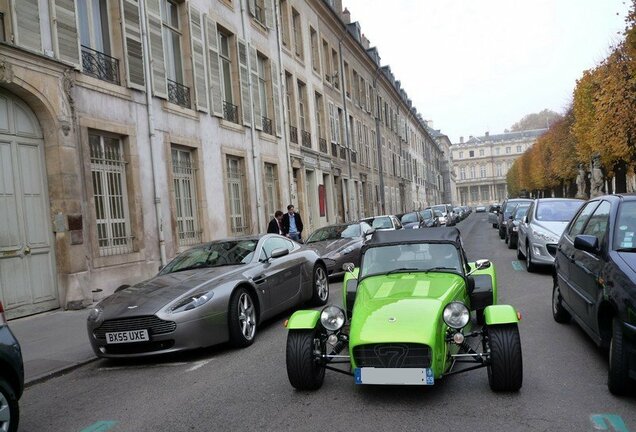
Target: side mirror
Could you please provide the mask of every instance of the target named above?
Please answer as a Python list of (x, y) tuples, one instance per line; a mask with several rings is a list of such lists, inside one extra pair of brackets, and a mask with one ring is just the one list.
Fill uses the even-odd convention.
[(574, 240), (574, 248), (585, 251), (593, 254), (597, 254), (599, 250), (599, 242), (597, 236), (587, 235), (577, 235)]
[(481, 259), (476, 261), (475, 260), (475, 265), (473, 269), (469, 272), (467, 276), (471, 275), (472, 274), (477, 271), (483, 270), (488, 268), (491, 266), (491, 262), (489, 260), (485, 259)]
[(528, 216), (524, 216), (523, 219), (523, 223), (526, 224), (528, 223)]
[(342, 269), (347, 272), (352, 273), (355, 267), (353, 263), (349, 262), (342, 264)]
[(279, 258), (285, 256), (289, 254), (289, 250), (286, 248), (277, 248), (279, 249), (274, 249), (271, 254), (271, 258), (276, 259), (274, 258)]

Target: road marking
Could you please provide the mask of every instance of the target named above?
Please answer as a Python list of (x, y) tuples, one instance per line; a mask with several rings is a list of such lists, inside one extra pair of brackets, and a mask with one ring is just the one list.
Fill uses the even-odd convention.
[(630, 432), (620, 415), (612, 414), (592, 414), (590, 417), (594, 430), (608, 431), (623, 432)]
[(523, 270), (523, 266), (520, 261), (516, 260), (515, 260), (511, 262), (512, 264), (513, 269), (517, 271), (521, 271)]
[(211, 359), (207, 359), (209, 360), (202, 360), (197, 362), (191, 367), (186, 370), (186, 372), (191, 372), (196, 370), (204, 366), (213, 360)]
[(81, 430), (80, 432), (104, 432), (109, 430), (113, 428), (117, 423), (117, 421), (99, 421)]
[(185, 362), (173, 362), (167, 363), (150, 365), (146, 364), (136, 365), (112, 366), (113, 367), (102, 367), (97, 370), (101, 371), (115, 371), (120, 370), (143, 369), (154, 368), (171, 367), (175, 367), (187, 365), (191, 363)]

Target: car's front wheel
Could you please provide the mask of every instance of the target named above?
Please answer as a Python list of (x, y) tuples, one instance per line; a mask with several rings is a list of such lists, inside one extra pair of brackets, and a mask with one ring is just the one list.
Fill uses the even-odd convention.
[(230, 300), (228, 321), (230, 338), (230, 342), (233, 346), (241, 348), (246, 347), (252, 344), (255, 338), (257, 329), (257, 314), (255, 301), (251, 294), (244, 288), (238, 288), (232, 295)]
[(329, 285), (327, 273), (325, 269), (322, 265), (319, 264), (314, 267), (313, 274), (313, 286), (312, 284), (313, 292), (312, 299), (311, 301), (314, 305), (321, 306), (326, 304), (329, 298)]
[(17, 398), (12, 388), (5, 379), (0, 377), (0, 431), (13, 432), (17, 431), (19, 419), (19, 407)]
[(612, 338), (610, 343), (609, 358), (608, 383), (608, 388), (610, 392), (616, 395), (625, 395), (630, 386), (629, 367), (629, 361), (628, 357), (629, 351), (629, 341), (624, 337), (622, 325), (618, 319), (614, 318), (612, 332)]
[(299, 390), (316, 390), (320, 388), (324, 382), (325, 368), (316, 361), (314, 351), (321, 347), (317, 332), (314, 328), (313, 330), (290, 330), (288, 334), (286, 352), (286, 362), (288, 378), (292, 386)]
[(552, 303), (552, 311), (554, 320), (559, 323), (567, 323), (570, 321), (571, 317), (568, 311), (563, 307), (562, 302), (562, 298), (558, 284), (555, 276), (553, 284)]
[(523, 379), (522, 364), (522, 355), (520, 337), (517, 324), (487, 326), (487, 344), (490, 354), (489, 363), (487, 367), (490, 387), (494, 391), (517, 391), (521, 388)]
[(525, 253), (526, 259), (526, 268), (527, 272), (532, 273), (536, 271), (536, 266), (532, 261), (532, 257), (530, 248), (527, 244), (526, 247), (526, 255)]

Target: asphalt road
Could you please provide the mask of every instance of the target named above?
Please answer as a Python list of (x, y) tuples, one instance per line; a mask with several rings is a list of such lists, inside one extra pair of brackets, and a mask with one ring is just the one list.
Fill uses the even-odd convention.
[[(549, 273), (527, 274), (517, 262), (514, 251), (509, 250), (486, 221), (486, 214), (472, 214), (459, 225), (469, 259), (490, 258), (497, 267), (500, 302), (514, 304), (522, 313), (521, 332), (524, 367), (524, 385), (518, 394), (497, 394), (489, 390), (486, 371), (482, 369), (446, 378), (432, 387), (357, 387), (350, 377), (328, 372), (323, 388), (315, 392), (297, 392), (290, 386), (286, 376), (284, 315), (261, 327), (255, 344), (248, 349), (234, 350), (226, 346), (162, 359), (121, 363), (99, 360), (67, 374), (28, 388), (22, 400), (21, 431), (222, 431), (226, 430), (407, 431), (443, 430), (500, 431), (582, 431), (601, 430), (636, 431), (636, 395), (618, 399), (609, 393), (606, 385), (607, 359), (575, 324), (561, 325), (553, 321), (550, 310), (551, 280)], [(340, 304), (341, 283), (331, 282), (331, 296), (333, 303)]]

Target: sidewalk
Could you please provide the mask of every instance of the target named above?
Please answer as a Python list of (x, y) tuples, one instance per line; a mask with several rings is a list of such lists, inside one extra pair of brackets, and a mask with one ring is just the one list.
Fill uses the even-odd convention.
[(90, 309), (86, 309), (78, 311), (68, 311), (58, 310), (9, 321), (9, 326), (21, 345), (25, 370), (25, 381), (27, 385), (53, 375), (89, 362), (96, 358), (90, 346), (86, 328), (86, 319)]

